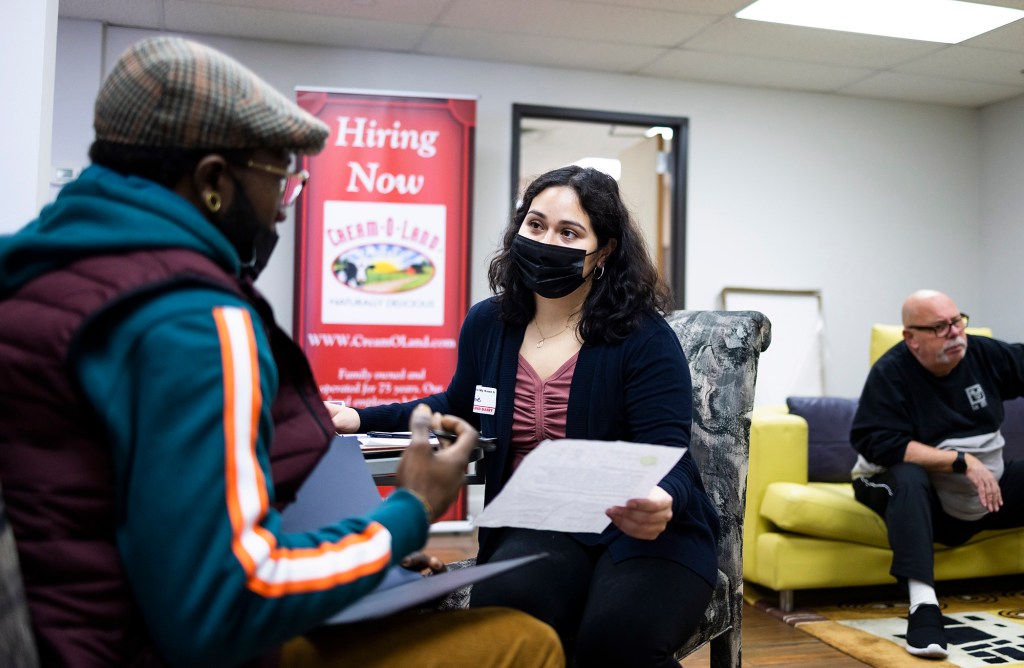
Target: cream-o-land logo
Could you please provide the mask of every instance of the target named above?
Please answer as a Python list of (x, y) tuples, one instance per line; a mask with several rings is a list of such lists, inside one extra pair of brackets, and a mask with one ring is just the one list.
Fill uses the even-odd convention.
[(444, 298), (446, 207), (442, 205), (371, 202), (326, 201), (324, 205), (324, 222), (321, 322), (332, 324), (369, 324), (442, 325), (444, 321)]
[(434, 277), (435, 271), (432, 261), (418, 251), (392, 244), (371, 244), (355, 248), (336, 258), (332, 265), (332, 270), (337, 278), (343, 285), (356, 290), (369, 293), (399, 293), (418, 289), (422, 287)]

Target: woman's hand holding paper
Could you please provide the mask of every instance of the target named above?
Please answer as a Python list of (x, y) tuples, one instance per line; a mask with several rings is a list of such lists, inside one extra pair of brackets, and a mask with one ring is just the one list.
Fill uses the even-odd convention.
[(672, 517), (672, 498), (661, 486), (655, 486), (646, 498), (630, 499), (625, 506), (617, 506), (607, 509), (606, 514), (619, 529), (627, 535), (638, 539), (652, 540), (658, 537), (666, 528)]

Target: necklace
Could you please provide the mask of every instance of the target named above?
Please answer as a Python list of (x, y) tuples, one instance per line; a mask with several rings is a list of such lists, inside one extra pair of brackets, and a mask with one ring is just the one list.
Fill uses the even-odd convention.
[(541, 337), (535, 347), (539, 349), (543, 346), (546, 340), (556, 337), (567, 331), (572, 322), (571, 317), (563, 329), (554, 335), (544, 336), (539, 326), (539, 322), (535, 320), (534, 323), (537, 330)]

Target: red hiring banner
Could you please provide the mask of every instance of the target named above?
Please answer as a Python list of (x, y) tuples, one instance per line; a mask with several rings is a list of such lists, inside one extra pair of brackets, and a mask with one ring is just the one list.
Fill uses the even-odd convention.
[(297, 90), (297, 103), (332, 128), (324, 152), (302, 160), (311, 177), (296, 215), (296, 289), (294, 335), (308, 357), (324, 400), (342, 401), (356, 408), (413, 399), (444, 390), (455, 369), (457, 336), (468, 307), (468, 262), (472, 167), (476, 104), (475, 99), (301, 89)]

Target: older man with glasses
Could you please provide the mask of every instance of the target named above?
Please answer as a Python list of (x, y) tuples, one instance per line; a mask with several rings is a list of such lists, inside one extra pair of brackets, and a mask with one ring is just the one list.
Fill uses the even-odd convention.
[(852, 473), (856, 498), (879, 514), (886, 522), (893, 559), (890, 572), (907, 589), (910, 601), (906, 649), (914, 656), (944, 659), (948, 654), (941, 613), (934, 588), (934, 542), (958, 546), (980, 531), (1024, 526), (1024, 462), (1003, 462), (1003, 401), (1024, 395), (1024, 346), (965, 334), (968, 318), (945, 293), (923, 289), (908, 296), (902, 310), (904, 340), (881, 357), (872, 368), (864, 387), (851, 431), (851, 442), (860, 455)]

